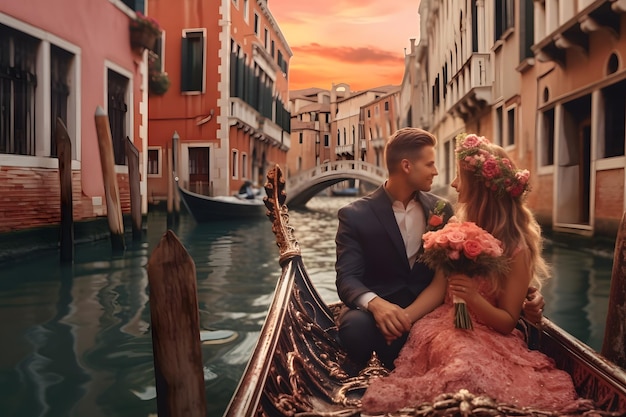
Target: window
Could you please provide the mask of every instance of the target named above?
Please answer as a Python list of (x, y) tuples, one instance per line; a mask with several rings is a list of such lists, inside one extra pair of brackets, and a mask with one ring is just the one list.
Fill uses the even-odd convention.
[(370, 118), (371, 116), (371, 109), (368, 109), (367, 112), (367, 117)]
[(147, 166), (147, 172), (148, 176), (157, 177), (161, 176), (161, 147), (148, 147), (147, 158), (148, 159)]
[(4, 154), (27, 155), (34, 156), (36, 149), (36, 116), (35, 111), (37, 99), (36, 93), (37, 75), (36, 70), (38, 41), (30, 36), (13, 30), (0, 25), (0, 70), (3, 75), (0, 82), (0, 153)]
[(501, 0), (495, 2), (495, 41), (499, 40), (508, 30), (513, 28), (515, 23), (515, 16), (514, 12), (515, 4), (515, 0)]
[(128, 102), (128, 92), (129, 80), (124, 76), (111, 69), (107, 70), (108, 113), (111, 136), (113, 144), (114, 159), (116, 165), (126, 165), (126, 152), (125, 154), (126, 139), (128, 135), (127, 124), (128, 111), (129, 107)]
[(70, 53), (58, 47), (51, 45), (50, 50), (50, 79), (51, 87), (50, 91), (51, 109), (51, 135), (50, 156), (57, 156), (55, 131), (56, 133), (56, 121), (59, 117), (67, 127), (68, 120), (68, 100), (70, 92), (69, 81), (69, 72), (73, 57)]
[(554, 164), (554, 157), (555, 113), (555, 109), (550, 109), (543, 112), (542, 117), (542, 130), (540, 133), (540, 158), (539, 162), (540, 166), (550, 166)]
[(205, 30), (190, 30), (183, 33), (181, 53), (181, 92), (204, 92), (204, 85), (205, 63), (204, 49)]
[(255, 11), (254, 16), (254, 32), (257, 36), (258, 37), (260, 33), (260, 18), (259, 16)]
[(242, 158), (241, 177), (244, 179), (248, 179), (249, 176), (248, 171), (248, 157), (246, 153), (242, 153)]
[(608, 158), (618, 156), (624, 156), (625, 150), (626, 122), (626, 81), (622, 81), (602, 89), (602, 95), (604, 106), (604, 124), (605, 128), (603, 145), (604, 149), (598, 154), (602, 158)]
[(243, 5), (244, 11), (243, 9), (244, 15), (244, 19), (247, 24), (249, 20), (249, 0), (243, 0)]
[(329, 134), (324, 134), (324, 145), (325, 147), (329, 147), (330, 145), (329, 146), (330, 137), (329, 139)]
[(238, 177), (238, 168), (239, 170), (238, 161), (238, 150), (233, 149), (232, 151), (231, 160), (231, 175), (232, 179), (237, 179)]
[(516, 108), (514, 107), (507, 110), (507, 134), (503, 146), (510, 146), (515, 145), (516, 141), (516, 134), (515, 136), (516, 128)]
[(356, 137), (355, 128), (356, 127), (352, 126), (352, 143), (355, 143)]
[(369, 130), (369, 134), (370, 140), (373, 140), (374, 139), (373, 134), (372, 128), (370, 126)]
[(299, 134), (299, 144), (302, 144), (303, 142), (303, 134), (301, 131)]
[(340, 146), (341, 144), (341, 138), (340, 131), (338, 128), (337, 133), (337, 146)]
[(390, 102), (386, 101), (384, 103), (384, 109), (385, 111), (389, 111), (389, 103)]
[(502, 145), (503, 141), (503, 110), (502, 106), (496, 108), (496, 116), (494, 130), (495, 128), (495, 134), (493, 140), (494, 143), (498, 145)]
[(275, 58), (275, 41), (273, 40), (271, 40), (271, 44), (270, 51), (272, 58)]
[(346, 128), (343, 128), (343, 143), (344, 145), (347, 144), (347, 132)]
[(264, 47), (266, 51), (268, 50), (269, 46), (269, 32), (267, 28), (264, 28)]

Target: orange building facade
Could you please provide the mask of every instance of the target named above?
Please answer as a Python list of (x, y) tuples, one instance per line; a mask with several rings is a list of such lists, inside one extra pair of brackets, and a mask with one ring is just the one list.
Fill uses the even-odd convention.
[(214, 196), (234, 194), (247, 179), (262, 187), (267, 169), (276, 163), (285, 165), (290, 143), (290, 120), (288, 90), (289, 61), (292, 53), (265, 1), (233, 0), (210, 1), (188, 0), (177, 2), (149, 0), (147, 13), (157, 20), (164, 29), (161, 43), (151, 61), (169, 76), (170, 84), (165, 94), (150, 93), (149, 100), (148, 199), (152, 202), (164, 201), (171, 192), (171, 174), (174, 170), (181, 186), (197, 193)]
[[(98, 0), (77, 3), (67, 0), (33, 0), (28, 2), (3, 2), (0, 6), (0, 71), (3, 75), (1, 79), (0, 100), (3, 104), (0, 110), (0, 233), (58, 224), (61, 218), (59, 168), (55, 137), (56, 119), (60, 118), (66, 126), (72, 146), (71, 159), (73, 198), (73, 220), (80, 220), (106, 215), (106, 200), (94, 116), (97, 108), (101, 107), (113, 121), (111, 127), (117, 174), (123, 213), (130, 212), (128, 177), (124, 148), (127, 136), (143, 155), (148, 148), (145, 139), (146, 127), (145, 56), (142, 49), (131, 49), (129, 23), (137, 16), (133, 10), (121, 2)], [(142, 176), (142, 187), (145, 192), (145, 175)]]

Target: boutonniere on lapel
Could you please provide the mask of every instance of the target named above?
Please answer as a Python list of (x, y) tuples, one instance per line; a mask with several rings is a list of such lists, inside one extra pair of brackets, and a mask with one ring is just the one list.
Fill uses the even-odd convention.
[(443, 200), (439, 200), (431, 211), (428, 220), (427, 225), (426, 232), (440, 229), (444, 223), (444, 210), (447, 203)]

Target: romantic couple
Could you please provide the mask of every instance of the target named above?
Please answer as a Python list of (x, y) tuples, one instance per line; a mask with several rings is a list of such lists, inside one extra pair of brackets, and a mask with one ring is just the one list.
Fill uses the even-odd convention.
[[(528, 171), (516, 168), (503, 149), (476, 135), (459, 135), (456, 146), (457, 174), (451, 185), (459, 192), (455, 213), (450, 203), (429, 192), (434, 178), (438, 173), (435, 164), (436, 138), (428, 132), (417, 128), (403, 128), (394, 133), (384, 148), (389, 179), (371, 194), (340, 209), (338, 213), (336, 280), (338, 294), (345, 306), (339, 318), (339, 338), (349, 357), (358, 363), (365, 364), (374, 352), (392, 371), (388, 377), (374, 379), (362, 399), (363, 410), (370, 413), (389, 412), (431, 401), (438, 395), (465, 389), (476, 395), (487, 395), (505, 403), (559, 411), (577, 400), (577, 396), (571, 378), (566, 372), (556, 369), (551, 359), (539, 352), (529, 350), (516, 327), (522, 312), (531, 322), (540, 323), (544, 301), (538, 289), (549, 273), (542, 257), (541, 229), (523, 200), (528, 187)], [(422, 262), (422, 234), (435, 228), (442, 228), (454, 214), (458, 220), (473, 222), (500, 240), (508, 263), (508, 273), (471, 277), (461, 273), (446, 274), (439, 268), (432, 270)], [(453, 298), (465, 301), (473, 324), (472, 331), (455, 328)]]

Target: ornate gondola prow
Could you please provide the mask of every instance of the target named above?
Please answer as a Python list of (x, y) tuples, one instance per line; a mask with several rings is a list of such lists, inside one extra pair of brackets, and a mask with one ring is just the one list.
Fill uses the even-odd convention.
[(286, 198), (285, 187), (286, 183), (281, 169), (277, 163), (267, 174), (267, 181), (265, 185), (266, 197), (264, 197), (264, 203), (268, 210), (267, 215), (272, 223), (272, 230), (276, 237), (276, 243), (280, 250), (279, 263), (282, 267), (286, 262), (294, 257), (301, 255), (300, 247), (293, 234), (294, 228), (289, 225), (289, 218), (288, 209), (285, 204)]

